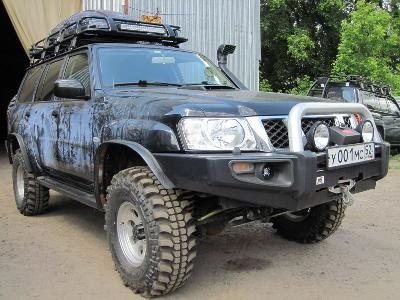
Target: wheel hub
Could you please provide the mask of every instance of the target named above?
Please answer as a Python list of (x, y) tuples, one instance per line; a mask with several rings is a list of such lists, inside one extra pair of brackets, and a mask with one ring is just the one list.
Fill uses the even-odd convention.
[(16, 191), (17, 193), (16, 198), (18, 207), (22, 204), (25, 193), (25, 188), (24, 171), (21, 165), (18, 165), (16, 173)]
[(117, 218), (117, 230), (118, 240), (122, 251), (125, 257), (132, 265), (136, 266), (140, 266), (143, 261), (146, 254), (147, 242), (143, 222), (138, 210), (131, 202), (125, 201), (127, 202), (122, 203), (118, 211)]

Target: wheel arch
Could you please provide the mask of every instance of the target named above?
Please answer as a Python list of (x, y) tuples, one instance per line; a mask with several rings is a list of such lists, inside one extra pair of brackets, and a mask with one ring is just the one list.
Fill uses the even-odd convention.
[(175, 186), (165, 174), (162, 168), (156, 159), (149, 150), (136, 142), (117, 140), (111, 140), (101, 144), (96, 151), (95, 156), (94, 170), (95, 186), (95, 194), (99, 207), (102, 207), (106, 202), (106, 190), (111, 181), (112, 176), (123, 169), (134, 166), (144, 165), (148, 166), (163, 186), (168, 189), (173, 189)]
[(26, 170), (30, 173), (32, 173), (32, 166), (30, 162), (24, 142), (22, 136), (16, 133), (10, 133), (7, 138), (6, 143), (6, 148), (10, 164), (14, 163), (13, 162), (13, 154), (14, 156), (16, 150), (20, 149), (23, 158), (25, 163)]

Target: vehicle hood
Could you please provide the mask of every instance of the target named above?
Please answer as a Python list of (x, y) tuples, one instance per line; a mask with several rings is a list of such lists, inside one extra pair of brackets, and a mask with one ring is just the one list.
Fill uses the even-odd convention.
[(202, 91), (179, 88), (140, 88), (136, 89), (114, 89), (106, 92), (108, 97), (117, 98), (131, 98), (135, 103), (135, 107), (141, 106), (141, 111), (146, 106), (149, 115), (159, 115), (200, 116), (212, 117), (225, 116), (268, 116), (287, 115), (293, 106), (299, 103), (310, 102), (337, 102), (325, 99), (312, 97), (292, 95), (280, 93), (271, 93), (233, 90)]

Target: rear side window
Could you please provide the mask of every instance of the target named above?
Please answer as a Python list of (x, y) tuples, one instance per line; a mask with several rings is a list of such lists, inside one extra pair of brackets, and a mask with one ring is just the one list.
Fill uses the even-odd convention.
[(19, 102), (31, 102), (38, 82), (42, 74), (43, 70), (43, 66), (38, 66), (28, 71), (28, 73), (23, 83), (19, 96)]
[(54, 93), (53, 94), (54, 88), (54, 83), (58, 78), (61, 68), (63, 64), (63, 60), (59, 60), (50, 64), (48, 68), (47, 67), (47, 72), (43, 81), (42, 86), (39, 97), (36, 97), (36, 101), (50, 101), (53, 99)]
[(70, 57), (66, 66), (63, 79), (75, 79), (82, 83), (85, 89), (86, 95), (89, 95), (90, 87), (89, 71), (87, 54), (85, 53), (81, 53), (83, 54), (78, 54)]

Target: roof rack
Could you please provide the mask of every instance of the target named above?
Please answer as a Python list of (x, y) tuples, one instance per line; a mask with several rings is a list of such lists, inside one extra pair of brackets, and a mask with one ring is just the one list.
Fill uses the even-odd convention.
[(381, 82), (375, 81), (363, 76), (350, 74), (351, 75), (345, 75), (341, 74), (343, 75), (339, 75), (328, 77), (317, 77), (309, 92), (309, 93), (316, 95), (316, 93), (321, 94), (322, 97), (325, 93), (326, 88), (328, 83), (337, 81), (344, 82), (355, 85), (362, 90), (368, 91), (380, 95), (392, 97), (391, 92), (391, 87)]
[(187, 39), (179, 36), (180, 27), (172, 25), (149, 23), (134, 20), (123, 14), (106, 11), (98, 11), (88, 10), (73, 15), (59, 24), (50, 32), (49, 36), (32, 45), (29, 53), (31, 65), (39, 63), (50, 58), (84, 45), (100, 42), (148, 43), (177, 47), (180, 44), (187, 41)]

